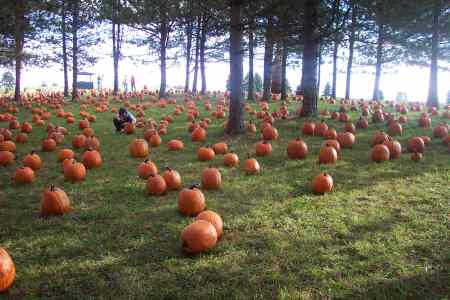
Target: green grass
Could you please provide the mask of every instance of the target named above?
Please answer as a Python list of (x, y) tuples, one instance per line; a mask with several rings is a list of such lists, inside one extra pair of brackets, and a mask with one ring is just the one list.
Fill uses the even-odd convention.
[[(171, 192), (161, 198), (145, 195), (145, 182), (137, 178), (136, 168), (140, 161), (129, 156), (128, 145), (133, 138), (142, 136), (140, 129), (135, 136), (117, 135), (112, 131), (111, 113), (100, 113), (92, 125), (102, 144), (103, 164), (101, 168), (89, 171), (85, 182), (74, 184), (65, 182), (55, 153), (39, 153), (45, 162), (32, 186), (14, 186), (9, 179), (19, 163), (0, 170), (0, 246), (7, 248), (15, 262), (17, 270), (16, 282), (7, 294), (0, 295), (0, 299), (353, 299), (450, 299), (450, 155), (438, 139), (433, 139), (420, 163), (414, 163), (406, 153), (400, 159), (379, 164), (371, 162), (369, 141), (373, 133), (386, 125), (371, 125), (369, 129), (358, 132), (354, 149), (344, 149), (337, 164), (333, 166), (319, 166), (316, 162), (319, 149), (324, 139), (317, 137), (301, 137), (307, 142), (310, 152), (306, 160), (288, 160), (286, 153), (287, 142), (300, 135), (304, 119), (280, 120), (275, 123), (281, 138), (273, 143), (274, 152), (270, 157), (258, 158), (263, 170), (259, 176), (246, 176), (241, 169), (222, 168), (222, 156), (217, 156), (213, 162), (198, 162), (196, 156), (197, 144), (191, 143), (187, 132), (185, 115), (176, 117), (163, 141), (178, 137), (186, 143), (183, 152), (168, 152), (165, 145), (152, 149), (149, 157), (160, 169), (169, 166), (179, 171), (185, 186), (199, 182), (202, 169), (209, 165), (218, 166), (222, 174), (223, 188), (218, 191), (205, 191), (208, 208), (219, 213), (224, 221), (224, 236), (211, 252), (189, 257), (181, 250), (180, 231), (193, 220), (179, 214), (177, 208), (178, 192)], [(74, 212), (63, 217), (44, 219), (38, 217), (41, 191), (50, 184), (63, 187), (71, 199)], [(222, 121), (214, 120), (208, 132), (208, 144), (226, 140), (243, 161), (252, 152), (259, 136), (226, 137), (221, 126)], [(312, 195), (310, 187), (311, 179), (321, 171), (327, 171), (333, 176), (335, 187), (332, 193), (321, 196)], [(417, 126), (418, 113), (409, 113), (409, 122), (399, 140), (405, 148), (408, 137), (415, 135), (431, 135), (431, 129), (422, 129)], [(20, 158), (34, 148), (40, 150), (40, 139), (45, 136), (44, 128), (35, 128), (28, 143), (17, 146)], [(72, 136), (79, 132), (76, 124), (67, 125), (53, 115), (50, 121), (68, 128), (70, 133), (59, 148), (71, 147)], [(175, 108), (170, 106), (163, 109), (152, 107), (146, 111), (146, 116), (158, 120)], [(22, 109), (18, 116), (21, 121), (31, 119), (30, 113)], [(80, 106), (71, 103), (65, 110), (78, 114)], [(328, 124), (339, 130), (343, 125), (328, 119)], [(434, 116), (433, 125), (442, 120)], [(298, 104), (290, 104), (293, 112)], [(202, 107), (201, 116), (208, 116)], [(359, 113), (352, 113), (355, 121)], [(338, 106), (327, 106), (335, 111)]]

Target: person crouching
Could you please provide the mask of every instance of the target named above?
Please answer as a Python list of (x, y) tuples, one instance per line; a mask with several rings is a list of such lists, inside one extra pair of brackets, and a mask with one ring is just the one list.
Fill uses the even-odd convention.
[(118, 113), (114, 119), (113, 120), (114, 125), (116, 129), (116, 132), (123, 132), (126, 123), (132, 123), (132, 124), (136, 123), (136, 119), (131, 112), (130, 112), (125, 108), (121, 107), (123, 108), (120, 108)]

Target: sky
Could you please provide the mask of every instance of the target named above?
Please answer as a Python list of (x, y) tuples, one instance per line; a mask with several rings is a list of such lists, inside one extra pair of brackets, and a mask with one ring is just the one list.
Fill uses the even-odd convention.
[[(408, 96), (408, 100), (417, 101), (425, 101), (427, 96), (429, 76), (429, 68), (399, 65), (394, 68), (386, 70), (381, 79), (381, 87), (386, 99), (394, 100), (398, 92), (405, 92)], [(158, 89), (160, 77), (158, 64), (140, 64), (126, 58), (120, 62), (120, 83), (126, 74), (129, 81), (131, 74), (135, 75), (137, 88), (142, 88), (145, 83), (151, 89)], [(54, 83), (61, 87), (63, 83), (63, 73), (57, 66), (47, 68), (25, 67), (23, 74), (23, 86), (28, 87), (39, 87), (44, 80), (49, 87)], [(374, 67), (355, 67), (352, 79), (352, 98), (358, 98), (370, 99), (373, 93), (374, 75)], [(206, 64), (207, 86), (209, 90), (224, 90), (229, 73), (229, 65), (223, 62)], [(112, 58), (108, 55), (104, 55), (94, 66), (80, 70), (104, 75), (103, 87), (111, 88), (113, 84), (113, 71)], [(177, 64), (169, 64), (167, 71), (167, 82), (169, 87), (184, 86), (184, 65), (181, 61)], [(440, 71), (438, 82), (440, 101), (445, 103), (450, 86), (450, 72)], [(301, 67), (293, 64), (287, 68), (287, 78), (294, 90), (300, 82)], [(342, 98), (345, 93), (345, 81), (346, 75), (344, 71), (346, 64), (345, 59), (340, 59), (339, 66), (337, 96)], [(326, 62), (322, 67), (321, 86), (320, 91), (322, 92), (327, 81), (332, 82), (332, 65)], [(255, 71), (261, 75), (263, 70), (263, 60), (258, 58), (255, 62)], [(244, 75), (248, 69), (248, 63), (244, 60)], [(96, 75), (94, 83), (96, 87)], [(69, 73), (69, 82), (71, 82), (70, 75)]]

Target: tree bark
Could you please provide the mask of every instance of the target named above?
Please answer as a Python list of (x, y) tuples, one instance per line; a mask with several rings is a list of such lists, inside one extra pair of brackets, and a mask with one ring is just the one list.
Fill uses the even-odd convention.
[[(192, 42), (193, 26), (193, 22), (191, 18), (188, 23), (186, 30), (187, 39), (186, 50), (186, 58), (185, 79), (185, 84), (184, 91), (186, 94), (189, 90), (190, 82), (190, 74), (191, 56)], [(191, 6), (193, 1), (189, 1), (189, 5)]]
[(285, 39), (283, 39), (282, 46), (282, 55), (281, 74), (281, 100), (285, 101), (286, 99), (287, 101), (287, 78), (286, 74), (287, 68), (287, 64), (288, 50), (287, 43)]
[(72, 71), (73, 75), (72, 80), (72, 100), (75, 100), (78, 94), (77, 80), (78, 76), (78, 37), (77, 37), (79, 22), (78, 17), (79, 19), (79, 0), (75, 0), (74, 2), (73, 0), (72, 17), (72, 64), (73, 62)]
[(67, 43), (66, 14), (66, 1), (62, 0), (62, 18), (61, 22), (62, 26), (61, 31), (62, 29), (62, 48), (63, 60), (64, 92), (64, 97), (68, 97), (69, 93), (68, 72), (68, 62), (67, 47)]
[(337, 66), (339, 42), (338, 41), (336, 36), (334, 40), (333, 51), (333, 65), (332, 84), (332, 98), (336, 99), (337, 81)]
[(255, 44), (253, 24), (254, 23), (253, 19), (250, 23), (249, 34), (249, 65), (248, 86), (248, 92), (247, 99), (251, 101), (255, 101), (256, 99), (255, 91), (254, 74), (254, 50)]
[(18, 103), (21, 99), (21, 76), (23, 56), (24, 38), (25, 9), (25, 5), (23, 0), (16, 0), (15, 7), (15, 19), (14, 23), (15, 45), (15, 83), (16, 81), (15, 87), (15, 91), (14, 100)]
[(304, 6), (305, 17), (304, 18), (304, 46), (303, 57), (302, 80), (302, 85), (304, 96), (303, 107), (305, 116), (313, 116), (317, 115), (317, 102), (318, 98), (317, 81), (317, 75), (319, 39), (319, 31), (318, 27), (319, 19), (318, 15), (319, 7), (319, 0), (306, 0)]
[(319, 44), (318, 49), (318, 59), (317, 76), (317, 88), (318, 96), (320, 93), (321, 80), (321, 76), (322, 54), (322, 46), (323, 45)]
[(192, 92), (195, 93), (197, 92), (198, 71), (199, 67), (199, 54), (200, 40), (201, 22), (201, 18), (199, 15), (197, 23), (196, 38), (196, 47), (195, 56), (194, 71)]
[(230, 83), (231, 87), (229, 117), (227, 129), (227, 133), (232, 134), (238, 134), (245, 133), (244, 116), (244, 99), (242, 93), (243, 64), (242, 57), (242, 35), (241, 10), (242, 0), (231, 0), (231, 17), (230, 40)]
[(263, 91), (263, 100), (268, 101), (271, 97), (271, 87), (272, 75), (273, 53), (274, 44), (273, 35), (273, 16), (268, 16), (268, 22), (266, 31), (265, 42), (264, 67)]
[(434, 0), (433, 15), (433, 29), (432, 42), (431, 57), (430, 70), (429, 87), (427, 101), (427, 106), (439, 108), (438, 89), (438, 69), (439, 47), (439, 43), (440, 39), (439, 34), (440, 34), (439, 25), (439, 18), (441, 11), (441, 0)]
[(381, 74), (382, 70), (383, 51), (384, 41), (384, 26), (382, 22), (381, 21), (378, 25), (378, 34), (377, 45), (376, 64), (375, 81), (373, 93), (373, 100), (375, 101), (379, 101), (380, 99), (380, 93), (379, 91)]
[(276, 47), (275, 56), (272, 67), (271, 80), (271, 93), (274, 94), (280, 94), (281, 92), (282, 71), (283, 47), (279, 42)]
[(120, 11), (120, 0), (114, 0), (113, 3), (112, 29), (113, 51), (113, 73), (114, 75), (113, 94), (117, 95), (119, 91), (119, 67), (121, 36), (121, 28), (120, 23), (118, 19), (118, 15)]
[(205, 50), (207, 34), (207, 24), (208, 20), (206, 16), (204, 15), (202, 19), (201, 33), (200, 44), (200, 70), (202, 82), (201, 91), (200, 90), (201, 95), (205, 95), (206, 93), (207, 88), (206, 79), (205, 56)]
[(160, 29), (160, 65), (161, 79), (159, 93), (159, 97), (163, 99), (166, 95), (166, 50), (167, 46), (168, 34), (167, 21), (164, 19), (161, 24)]
[(351, 95), (351, 83), (352, 69), (354, 53), (354, 47), (356, 34), (357, 12), (357, 7), (353, 0), (351, 4), (352, 6), (352, 14), (351, 27), (351, 31), (349, 39), (349, 55), (347, 64), (346, 81), (346, 86), (345, 99), (350, 99)]

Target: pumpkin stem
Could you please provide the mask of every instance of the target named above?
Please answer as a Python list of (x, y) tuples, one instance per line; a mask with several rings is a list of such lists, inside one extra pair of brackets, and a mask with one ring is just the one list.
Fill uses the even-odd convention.
[(191, 190), (195, 188), (198, 189), (200, 188), (200, 185), (197, 183), (192, 185), (188, 188), (190, 189), (191, 189)]
[(52, 193), (55, 189), (55, 186), (52, 184), (50, 187), (50, 191), (52, 191)]

